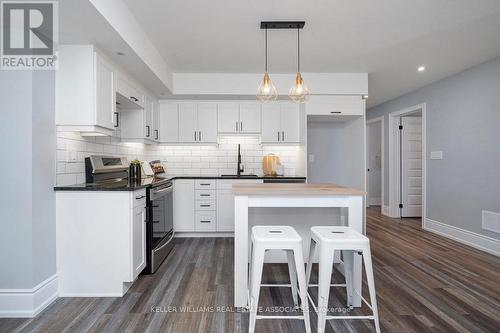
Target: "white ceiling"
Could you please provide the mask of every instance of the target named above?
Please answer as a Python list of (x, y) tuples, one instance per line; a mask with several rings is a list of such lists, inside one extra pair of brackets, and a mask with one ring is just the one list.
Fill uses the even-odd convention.
[[(358, 0), (354, 1), (334, 0), (299, 1), (295, 0), (254, 0), (250, 1), (220, 0), (202, 1), (168, 0), (124, 0), (168, 64), (176, 72), (235, 72), (251, 73), (262, 72), (264, 64), (264, 32), (258, 28), (260, 20), (306, 20), (306, 25), (301, 34), (303, 72), (368, 72), (370, 88), (369, 106), (373, 106), (500, 55), (500, 0)], [(296, 71), (296, 36), (293, 31), (269, 31), (270, 73), (288, 73)], [(417, 73), (416, 68), (423, 63), (427, 69), (424, 73)]]

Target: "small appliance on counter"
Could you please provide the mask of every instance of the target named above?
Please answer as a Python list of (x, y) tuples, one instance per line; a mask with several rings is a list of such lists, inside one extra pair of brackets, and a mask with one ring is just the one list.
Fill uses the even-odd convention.
[(267, 176), (275, 176), (282, 175), (283, 173), (283, 166), (281, 165), (280, 158), (277, 156), (271, 153), (263, 157), (262, 166), (264, 175)]
[(119, 180), (123, 180), (128, 178), (128, 160), (124, 157), (102, 156), (94, 155), (85, 158), (85, 167), (86, 183), (94, 183), (114, 181)]

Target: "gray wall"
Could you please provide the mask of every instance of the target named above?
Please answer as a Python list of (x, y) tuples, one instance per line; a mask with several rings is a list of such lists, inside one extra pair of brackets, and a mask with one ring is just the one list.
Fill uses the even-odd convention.
[(1, 156), (0, 173), (0, 289), (18, 289), (31, 288), (56, 273), (55, 248), (55, 200), (52, 188), (54, 183), (55, 169), (54, 72), (49, 71), (0, 71), (0, 152)]
[[(427, 195), (426, 199), (427, 211), (427, 218), (498, 239), (500, 234), (481, 230), (481, 210), (500, 211), (500, 57), (422, 88), (418, 90), (372, 108), (367, 111), (367, 120), (384, 115), (385, 129), (385, 158), (384, 165), (388, 166), (388, 114), (421, 103), (426, 103), (427, 115), (426, 123), (427, 131)], [(443, 150), (444, 160), (429, 160), (430, 151)], [(388, 189), (388, 168), (385, 167), (385, 189)], [(385, 190), (384, 204), (388, 206), (388, 190)]]

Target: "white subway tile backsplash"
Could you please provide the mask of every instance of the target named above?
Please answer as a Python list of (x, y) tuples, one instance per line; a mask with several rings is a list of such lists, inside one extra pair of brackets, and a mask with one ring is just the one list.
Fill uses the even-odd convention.
[[(165, 165), (167, 174), (174, 175), (208, 175), (235, 174), (237, 166), (237, 143), (241, 144), (242, 161), (246, 173), (262, 174), (262, 157), (270, 152), (278, 155), (285, 168), (285, 175), (296, 175), (296, 167), (299, 151), (298, 146), (260, 146), (260, 138), (255, 136), (242, 137), (238, 136), (223, 136), (219, 138), (219, 145), (150, 145), (120, 142), (120, 138), (108, 137), (81, 137), (78, 133), (58, 132), (57, 137), (57, 171), (57, 185), (68, 185), (85, 181), (84, 166), (84, 158), (93, 154), (125, 156), (130, 160), (137, 158), (149, 161), (160, 159)], [(77, 152), (77, 161), (69, 164), (68, 157), (69, 151)]]

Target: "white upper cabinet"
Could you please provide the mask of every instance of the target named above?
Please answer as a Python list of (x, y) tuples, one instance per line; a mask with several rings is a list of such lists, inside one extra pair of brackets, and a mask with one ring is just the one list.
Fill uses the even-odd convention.
[(218, 103), (218, 132), (221, 133), (235, 134), (242, 133), (261, 133), (261, 107), (259, 103), (252, 103)]
[(215, 143), (217, 142), (217, 104), (213, 103), (199, 103), (198, 106), (198, 142)]
[(179, 142), (179, 122), (178, 103), (160, 103), (159, 108), (160, 112), (159, 113), (160, 122), (159, 126), (160, 138), (160, 142), (165, 143), (175, 143)]
[(213, 103), (179, 103), (179, 142), (186, 143), (217, 143), (217, 104)]
[(261, 103), (240, 103), (240, 110), (239, 114), (240, 118), (240, 126), (239, 130), (243, 133), (261, 133)]
[(239, 118), (239, 103), (218, 103), (218, 133), (238, 133), (240, 119)]
[(263, 104), (262, 109), (262, 143), (299, 143), (301, 139), (300, 132), (300, 126), (301, 122), (300, 115), (301, 115), (299, 105), (291, 102), (280, 102), (276, 103)]
[(360, 96), (312, 96), (309, 102), (305, 106), (306, 114), (309, 116), (330, 116), (334, 117), (349, 116), (360, 116), (364, 115), (366, 107), (365, 102)]
[(159, 104), (158, 100), (154, 99), (153, 98), (152, 105), (152, 122), (153, 134), (153, 138), (156, 142), (160, 142), (160, 113)]
[(120, 104), (122, 109), (138, 109), (144, 107), (144, 95), (140, 88), (129, 79), (126, 75), (122, 73), (118, 73), (117, 84), (116, 92), (118, 93), (118, 101)]
[(121, 121), (121, 137), (123, 141), (141, 142), (150, 144), (156, 141), (157, 134), (155, 131), (156, 125), (154, 122), (156, 115), (154, 110), (157, 100), (149, 95), (145, 95), (144, 100), (144, 108), (136, 109), (121, 109), (120, 115)]
[(197, 142), (198, 130), (197, 103), (180, 103), (178, 111), (179, 111), (179, 122), (178, 120), (179, 128), (179, 142), (188, 143), (192, 143)]
[(115, 102), (116, 80), (116, 74), (111, 63), (91, 45), (61, 45), (58, 50), (58, 69), (56, 73), (56, 125), (63, 130), (80, 132), (84, 135), (113, 135), (116, 124), (116, 107)]

